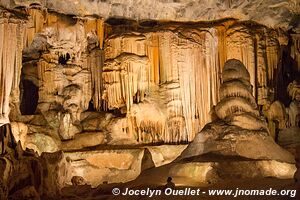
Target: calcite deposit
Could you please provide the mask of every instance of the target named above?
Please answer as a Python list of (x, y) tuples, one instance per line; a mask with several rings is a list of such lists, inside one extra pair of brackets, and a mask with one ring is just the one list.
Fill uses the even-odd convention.
[[(221, 97), (215, 108), (217, 118), (203, 128), (177, 159), (166, 165), (150, 169), (142, 173), (136, 180), (131, 182), (126, 186), (134, 188), (141, 184), (146, 186), (156, 183), (160, 185), (169, 177), (174, 177), (175, 184), (195, 186), (206, 184), (211, 184), (222, 180), (238, 178), (250, 178), (273, 177), (284, 179), (288, 179), (295, 178), (297, 182), (298, 172), (295, 164), (295, 158), (292, 154), (275, 143), (268, 130), (267, 123), (261, 115), (251, 93), (250, 77), (248, 71), (241, 61), (234, 59), (229, 59), (224, 65), (220, 90)], [(298, 163), (298, 151), (298, 149), (295, 156)], [(227, 91), (229, 85), (231, 89)]]
[[(223, 94), (222, 97), (215, 107), (215, 112), (218, 118), (212, 122), (206, 125), (193, 141), (182, 153), (180, 158), (186, 158), (200, 155), (206, 153), (212, 152), (223, 155), (240, 156), (255, 159), (268, 159), (281, 161), (289, 163), (293, 163), (294, 159), (291, 154), (277, 145), (271, 137), (265, 120), (260, 113), (251, 93), (250, 77), (248, 72), (243, 63), (235, 59), (230, 59), (225, 64), (222, 74), (222, 83), (220, 87), (220, 93)], [(232, 86), (227, 95), (227, 86), (229, 82)], [(272, 151), (266, 150), (268, 149), (272, 149)]]
[(171, 176), (175, 184), (199, 186), (239, 178), (249, 179), (271, 177), (278, 179), (297, 179), (295, 163), (296, 148), (300, 145), (300, 85), (300, 3), (294, 0), (249, 1), (215, 0), (210, 1), (180, 0), (144, 0), (140, 1), (106, 0), (0, 0), (0, 199), (45, 199), (98, 197), (98, 189), (130, 181), (134, 185), (161, 185)]

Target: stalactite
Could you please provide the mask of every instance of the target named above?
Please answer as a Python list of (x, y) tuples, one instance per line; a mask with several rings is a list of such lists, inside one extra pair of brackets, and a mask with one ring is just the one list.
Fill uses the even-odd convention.
[(253, 87), (253, 94), (256, 98), (256, 89), (257, 91), (255, 78), (256, 76), (255, 55), (254, 42), (253, 37), (250, 32), (246, 27), (241, 26), (237, 26), (237, 27), (230, 28), (228, 29), (226, 35), (227, 33), (226, 39), (228, 52), (227, 50), (227, 59), (237, 59), (242, 61), (245, 65), (250, 74), (251, 79), (250, 82)]
[[(17, 25), (16, 38), (17, 46), (18, 48), (16, 52), (15, 63), (16, 61), (15, 68), (15, 72), (13, 84), (13, 89), (18, 89), (19, 91), (19, 84), (21, 75), (22, 61), (22, 54), (24, 39), (25, 41), (24, 36), (25, 28), (23, 23), (18, 23)], [(19, 96), (18, 94), (17, 96)]]
[[(131, 120), (131, 124), (133, 125), (133, 130), (135, 134), (136, 140), (140, 142), (150, 143), (153, 142), (165, 141), (165, 137), (164, 139), (165, 133), (166, 119), (165, 115), (161, 112), (159, 108), (157, 108), (155, 104), (146, 103), (143, 103), (139, 104), (134, 104), (129, 115), (129, 120)], [(147, 113), (147, 115), (144, 114)]]
[(125, 34), (120, 36), (108, 38), (105, 42), (105, 59), (111, 59), (115, 58), (121, 54), (124, 53), (130, 53), (135, 54), (140, 56), (144, 56), (146, 55), (145, 36), (144, 36), (140, 34), (133, 33), (129, 34)]
[(159, 38), (157, 34), (153, 33), (149, 34), (147, 34), (147, 49), (146, 53), (151, 63), (150, 64), (151, 68), (150, 69), (150, 81), (158, 85), (160, 80), (159, 77)]
[(28, 11), (29, 19), (26, 26), (25, 36), (26, 34), (25, 41), (25, 47), (29, 47), (32, 42), (35, 36), (35, 34), (40, 32), (43, 30), (45, 22), (45, 17), (43, 11), (42, 11), (38, 9), (29, 9)]
[(100, 49), (103, 49), (104, 35), (104, 20), (102, 19), (91, 18), (87, 18), (85, 21), (84, 25), (85, 31), (86, 34), (91, 33), (91, 32), (97, 35), (99, 45)]
[(178, 79), (178, 69), (176, 65), (173, 66), (174, 59), (172, 58), (176, 58), (177, 54), (176, 54), (174, 46), (176, 45), (177, 41), (172, 32), (168, 31), (165, 32), (159, 33), (159, 62), (160, 70), (159, 68), (160, 74), (160, 84), (166, 83), (179, 80)]
[(257, 97), (258, 105), (266, 105), (269, 99), (268, 86), (267, 88), (268, 83), (268, 79), (267, 81), (268, 75), (268, 66), (266, 62), (267, 55), (266, 52), (266, 39), (265, 34), (256, 34), (257, 47), (256, 50), (257, 70), (257, 92), (258, 96)]
[(100, 110), (101, 109), (102, 101), (102, 71), (104, 59), (103, 56), (103, 51), (99, 50), (95, 50), (91, 52), (87, 58), (87, 64), (89, 69), (91, 73), (91, 80), (93, 95), (93, 105), (96, 110)]
[(183, 111), (187, 135), (186, 141), (191, 141), (197, 132), (201, 130), (205, 124), (211, 120), (210, 112), (212, 108), (216, 103), (218, 99), (218, 92), (220, 77), (219, 78), (220, 70), (218, 64), (218, 46), (217, 33), (215, 29), (210, 29), (207, 31), (194, 31), (193, 35), (187, 37), (190, 38), (191, 36), (194, 42), (185, 41), (186, 47), (181, 50), (182, 58), (179, 75), (180, 83), (180, 90), (183, 107)]
[(97, 30), (97, 23), (96, 19), (86, 19), (84, 26), (85, 28), (85, 32), (87, 33), (92, 32)]
[(103, 95), (107, 105), (106, 109), (111, 109), (120, 108), (125, 106), (129, 112), (134, 100), (137, 102), (143, 101), (144, 96), (148, 88), (148, 78), (149, 62), (147, 57), (143, 57), (137, 56), (133, 54), (123, 54), (113, 60), (106, 61), (104, 66), (102, 75), (104, 87)]
[(256, 73), (257, 81), (256, 86), (257, 84), (257, 92), (258, 96), (257, 97), (258, 105), (265, 105), (269, 103), (274, 101), (274, 97), (271, 95), (272, 89), (275, 85), (274, 82), (275, 74), (279, 60), (278, 56), (279, 54), (279, 43), (277, 38), (274, 32), (269, 32), (264, 29), (257, 33), (256, 36), (257, 47), (256, 52), (257, 67)]
[(102, 19), (97, 19), (97, 35), (99, 39), (100, 50), (101, 49), (103, 49), (104, 35), (104, 20)]
[[(250, 75), (249, 79), (246, 84), (248, 89), (255, 95), (260, 105), (266, 104), (269, 93), (273, 86), (270, 83), (277, 66), (278, 43), (276, 37), (272, 36), (269, 37), (265, 28), (261, 28), (255, 33), (246, 25), (236, 25), (233, 20), (214, 27), (210, 28), (171, 26), (163, 30), (143, 33), (135, 33), (119, 35), (114, 35), (106, 40), (107, 47), (105, 50), (106, 59), (105, 63), (110, 63), (117, 60), (117, 56), (123, 53), (131, 53), (135, 55), (145, 55), (149, 58), (150, 66), (148, 74), (147, 84), (150, 89), (149, 94), (146, 98), (162, 103), (165, 107), (160, 109), (165, 113), (166, 121), (164, 133), (163, 141), (167, 143), (191, 141), (195, 136), (211, 119), (214, 107), (220, 99), (219, 90), (222, 79), (221, 74), (223, 66), (227, 59), (234, 58), (241, 60), (249, 71)], [(123, 86), (109, 86), (117, 88), (104, 90), (104, 98), (113, 98), (109, 101), (115, 101), (118, 108), (126, 106), (131, 126), (128, 130), (135, 132), (130, 134), (142, 139), (143, 132), (134, 131), (139, 129), (135, 122), (136, 119), (129, 108), (133, 106), (131, 96), (127, 102), (118, 91), (121, 87), (122, 94), (126, 94), (131, 92), (130, 82), (127, 79), (131, 80), (130, 74), (123, 75), (119, 75), (121, 72), (105, 70), (106, 76), (110, 73), (116, 78), (124, 82)], [(146, 130), (150, 130), (152, 126), (150, 122), (143, 124), (149, 126)], [(236, 95), (243, 95), (245, 91), (240, 90)], [(251, 97), (250, 102), (256, 102), (255, 98)], [(138, 50), (139, 44), (142, 49)], [(149, 137), (153, 139), (156, 137)]]
[[(159, 71), (158, 75), (160, 85), (164, 86), (166, 88), (166, 92), (167, 102), (165, 102), (167, 109), (167, 121), (165, 133), (166, 142), (169, 143), (180, 141), (187, 141), (187, 131), (185, 128), (185, 120), (183, 116), (184, 111), (183, 108), (182, 97), (180, 85), (180, 70), (181, 65), (184, 60), (184, 55), (182, 55), (179, 47), (178, 46), (181, 42), (185, 42), (184, 40), (177, 37), (173, 32), (169, 31), (154, 33), (153, 36), (158, 36)], [(153, 71), (155, 72), (149, 73), (156, 75), (157, 72)]]
[(226, 45), (227, 44), (226, 39), (226, 29), (227, 27), (225, 25), (215, 26), (217, 32), (218, 44), (218, 62), (219, 64), (217, 65), (221, 66), (219, 68), (220, 71), (222, 69), (226, 61), (227, 54), (227, 50)]
[(57, 25), (59, 18), (57, 14), (50, 12), (49, 11), (46, 15), (46, 21), (45, 19), (46, 26), (57, 26)]
[(0, 125), (9, 122), (8, 116), (10, 111), (9, 104), (11, 100), (10, 98), (11, 92), (16, 89), (19, 83), (19, 78), (20, 74), (22, 57), (21, 54), (23, 45), (22, 41), (23, 31), (23, 25), (22, 21), (14, 19), (9, 19), (5, 18), (0, 20), (0, 83)]
[(267, 76), (268, 80), (267, 80), (270, 86), (274, 87), (275, 84), (274, 83), (276, 76), (275, 78), (275, 73), (277, 69), (279, 60), (279, 51), (280, 49), (278, 41), (276, 37), (270, 33), (268, 33), (266, 37), (267, 38), (266, 43), (266, 49), (267, 67)]
[[(160, 84), (160, 86), (165, 88), (166, 104), (166, 114), (167, 122), (164, 128), (163, 135), (164, 141), (169, 143), (183, 141), (191, 141), (197, 133), (206, 123), (210, 121), (210, 115), (211, 109), (218, 99), (218, 89), (220, 80), (219, 76), (220, 72), (218, 52), (218, 40), (214, 40), (218, 32), (214, 29), (207, 31), (196, 31), (193, 35), (189, 35), (189, 31), (184, 31), (178, 35), (170, 31), (150, 33), (146, 35), (147, 53), (150, 59), (151, 65), (148, 82), (148, 87), (152, 84)], [(116, 90), (105, 90), (105, 96), (118, 97), (119, 92), (112, 92)], [(116, 46), (121, 43), (119, 38), (115, 37), (108, 41)], [(118, 106), (124, 106), (125, 102), (121, 97), (119, 102), (123, 102)], [(125, 80), (124, 89), (127, 94), (128, 87)], [(109, 50), (105, 53), (110, 57), (113, 51)], [(132, 105), (132, 101), (127, 102), (127, 108)], [(129, 44), (129, 46), (136, 46), (136, 44)], [(133, 39), (127, 41), (135, 42)], [(151, 123), (144, 123), (150, 126)], [(110, 60), (105, 62), (110, 64)], [(115, 72), (109, 72), (111, 73), (115, 75)], [(142, 134), (139, 131), (138, 135)], [(216, 80), (211, 82), (210, 80)]]

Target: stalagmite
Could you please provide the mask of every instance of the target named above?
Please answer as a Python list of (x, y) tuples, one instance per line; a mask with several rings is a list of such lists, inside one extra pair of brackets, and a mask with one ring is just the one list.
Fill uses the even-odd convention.
[(294, 81), (288, 85), (287, 91), (292, 100), (292, 101), (287, 109), (287, 112), (289, 116), (289, 126), (292, 127), (299, 127), (300, 119), (300, 84), (296, 81)]
[[(268, 130), (267, 125), (264, 119), (260, 117), (260, 114), (257, 108), (257, 105), (253, 104), (254, 102), (250, 100), (248, 93), (251, 93), (251, 88), (247, 88), (248, 91), (245, 96), (241, 93), (237, 92), (242, 89), (232, 90), (228, 91), (232, 95), (223, 96), (220, 102), (216, 105), (215, 110), (216, 113), (219, 118), (227, 122), (228, 124), (237, 126), (247, 130)], [(230, 79), (225, 79), (220, 88), (220, 90), (226, 89), (222, 86), (227, 83), (226, 82), (230, 81), (233, 86), (236, 82), (236, 87), (240, 87), (244, 89), (249, 85), (250, 77), (248, 72), (244, 65), (239, 60), (231, 59), (226, 62), (223, 70), (222, 77), (230, 77), (226, 73), (231, 74), (233, 68), (237, 73)], [(243, 86), (242, 81), (247, 83)], [(221, 90), (219, 93), (223, 93)], [(239, 74), (239, 76), (235, 75)]]
[(99, 50), (94, 50), (96, 51), (92, 51), (87, 58), (87, 64), (89, 69), (91, 73), (91, 79), (92, 89), (94, 93), (93, 96), (93, 105), (96, 110), (100, 110), (101, 109), (102, 101), (102, 90), (103, 85), (102, 80), (102, 70), (104, 63), (104, 58), (103, 51)]
[(27, 47), (30, 46), (34, 38), (36, 33), (40, 33), (43, 30), (45, 21), (45, 14), (42, 10), (33, 8), (28, 9), (29, 19), (26, 25), (25, 34), (25, 41), (24, 39), (25, 45), (23, 46)]
[[(277, 160), (281, 162), (289, 162), (295, 158), (288, 152), (277, 145), (270, 135), (265, 119), (261, 115), (256, 116), (246, 111), (244, 112), (230, 112), (226, 113), (226, 116), (221, 116), (217, 109), (215, 113), (223, 118), (217, 118), (210, 123), (208, 123), (182, 153), (178, 160), (191, 157), (196, 158), (199, 156), (207, 155), (207, 153), (211, 153), (219, 155), (226, 155), (237, 156), (254, 159)], [(225, 62), (224, 70), (222, 75), (226, 74), (231, 67), (235, 66), (238, 71), (244, 71), (246, 68), (242, 62), (235, 59), (230, 59)], [(228, 99), (232, 101), (236, 98), (244, 98), (242, 97), (235, 96), (233, 97), (224, 97), (224, 99)], [(246, 106), (240, 103), (239, 107), (244, 107)], [(216, 107), (221, 106), (219, 101)], [(233, 101), (231, 105), (235, 105)], [(235, 91), (231, 92), (235, 94)], [(240, 79), (235, 79), (236, 81)]]
[(225, 82), (221, 85), (220, 90), (220, 99), (223, 99), (227, 97), (237, 96), (246, 98), (253, 107), (255, 108), (257, 107), (256, 102), (256, 101), (252, 95), (251, 92), (251, 87), (250, 87), (242, 82), (238, 80), (235, 80), (231, 81)]
[(268, 126), (270, 133), (271, 136), (275, 139), (276, 139), (278, 133), (278, 129), (281, 130), (285, 128), (286, 128), (287, 122), (287, 115), (285, 106), (279, 101), (276, 101), (271, 104), (272, 105), (267, 105), (265, 106), (263, 111), (268, 121)]
[(268, 128), (266, 123), (263, 117), (258, 118), (258, 117), (249, 113), (243, 113), (239, 114), (236, 114), (231, 117), (230, 120), (229, 119), (231, 125), (235, 125), (244, 129), (249, 130), (267, 130)]
[(259, 116), (259, 112), (250, 104), (248, 100), (243, 97), (233, 96), (231, 97), (227, 97), (222, 100), (216, 105), (215, 110), (216, 111), (218, 116), (220, 119), (224, 119), (230, 115), (236, 113), (240, 114), (241, 113), (247, 112), (252, 114), (256, 116)]

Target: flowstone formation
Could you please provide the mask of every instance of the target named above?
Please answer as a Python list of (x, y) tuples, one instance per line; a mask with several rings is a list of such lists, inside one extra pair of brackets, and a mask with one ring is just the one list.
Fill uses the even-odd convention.
[(24, 25), (24, 21), (12, 13), (0, 9), (0, 61), (0, 84), (0, 127), (4, 124), (9, 123), (9, 113), (11, 109), (9, 104), (10, 102), (10, 94), (18, 92), (18, 84), (20, 80), (20, 70), (22, 66), (22, 55), (23, 43)]
[[(23, 67), (16, 67), (15, 72), (20, 79), (15, 78), (15, 84), (20, 85), (13, 90), (10, 96), (11, 110), (9, 118), (12, 122), (13, 132), (17, 139), (21, 141), (23, 148), (28, 147), (36, 151), (40, 154), (43, 152), (54, 152), (62, 149), (62, 142), (73, 139), (80, 141), (81, 146), (86, 146), (82, 142), (92, 141), (91, 146), (105, 143), (105, 136), (102, 132), (94, 130), (95, 140), (90, 140), (91, 131), (84, 135), (75, 135), (85, 131), (81, 123), (82, 119), (81, 115), (84, 111), (88, 110), (91, 99), (100, 98), (93, 96), (93, 91), (99, 89), (99, 82), (96, 86), (92, 80), (98, 81), (99, 77), (101, 62), (101, 50), (103, 43), (103, 20), (96, 18), (91, 18), (79, 19), (56, 13), (49, 13), (32, 6), (27, 13), (26, 23), (21, 24), (24, 30), (24, 32), (21, 43), (23, 50)], [(67, 142), (64, 149), (71, 148), (74, 143)]]
[[(245, 63), (250, 75), (249, 80), (252, 86), (250, 93), (254, 96), (250, 101), (257, 99), (258, 108), (264, 106), (275, 89), (275, 82), (279, 65), (279, 51), (282, 46), (287, 44), (286, 35), (279, 31), (274, 31), (262, 26), (249, 23), (241, 23), (234, 20), (217, 21), (212, 24), (202, 23), (188, 23), (190, 24), (155, 22), (145, 22), (137, 25), (133, 22), (121, 25), (108, 24), (108, 36), (105, 41), (104, 50), (105, 57), (103, 75), (104, 84), (103, 91), (104, 97), (102, 101), (106, 109), (111, 111), (118, 110), (123, 114), (122, 118), (116, 120), (118, 125), (112, 129), (112, 135), (128, 135), (139, 143), (184, 143), (191, 142), (202, 128), (213, 119), (212, 109), (218, 102), (221, 96), (219, 89), (221, 81), (221, 72), (226, 60), (231, 59), (238, 59)], [(128, 71), (124, 66), (129, 61), (127, 69), (140, 69), (142, 73)], [(227, 83), (224, 87), (232, 87)], [(116, 68), (123, 70), (118, 72)], [(121, 58), (125, 62), (120, 62)], [(123, 78), (128, 75), (128, 79)]]

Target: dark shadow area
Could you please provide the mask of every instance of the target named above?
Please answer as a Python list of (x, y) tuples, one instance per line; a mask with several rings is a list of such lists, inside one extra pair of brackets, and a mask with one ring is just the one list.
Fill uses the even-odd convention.
[(281, 58), (281, 63), (280, 61), (278, 68), (278, 72), (276, 73), (275, 82), (276, 86), (274, 87), (276, 88), (275, 95), (275, 100), (278, 100), (282, 102), (286, 106), (290, 105), (291, 99), (287, 92), (287, 88), (289, 84), (295, 80), (299, 81), (300, 77), (300, 71), (299, 73), (297, 67), (297, 63), (290, 55), (290, 43), (289, 46), (285, 48), (282, 49)]
[(39, 97), (38, 92), (38, 87), (28, 80), (22, 80), (21, 85), (21, 99), (20, 110), (22, 115), (31, 115), (35, 113), (37, 106)]
[(105, 21), (105, 22), (110, 25), (113, 26), (127, 25), (128, 26), (135, 24), (136, 24), (136, 21), (134, 20), (122, 18), (110, 18)]
[(59, 64), (64, 65), (68, 64), (67, 63), (70, 58), (70, 54), (68, 53), (65, 55), (60, 55), (59, 57), (59, 61), (58, 59)]
[(87, 111), (96, 112), (97, 110), (95, 108), (93, 101), (93, 100), (92, 98), (89, 102), (89, 106), (87, 110)]
[(159, 22), (154, 20), (143, 20), (145, 21), (142, 21), (138, 24), (142, 27), (151, 28), (153, 28), (159, 25)]

